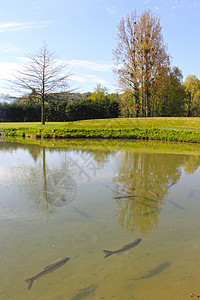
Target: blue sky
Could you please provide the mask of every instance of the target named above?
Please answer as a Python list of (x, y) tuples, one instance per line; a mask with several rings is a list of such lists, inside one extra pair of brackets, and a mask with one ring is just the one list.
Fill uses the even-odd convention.
[(139, 14), (146, 9), (149, 8), (160, 17), (164, 41), (167, 45), (173, 67), (178, 65), (185, 79), (187, 75), (193, 74), (200, 78), (200, 61), (199, 57), (200, 41), (199, 31), (200, 29), (200, 0), (80, 0), (9, 0), (1, 2), (0, 17), (0, 93), (8, 93), (12, 95), (13, 91), (8, 88), (7, 79), (11, 79), (15, 70), (20, 69), (20, 65), (27, 53), (35, 53), (42, 47), (44, 40), (50, 50), (54, 50), (58, 57), (67, 64), (72, 71), (71, 86), (78, 92), (92, 92), (98, 83), (108, 88), (111, 93), (117, 91), (117, 85), (112, 71), (113, 67), (113, 58), (112, 51), (116, 45), (117, 26), (121, 19), (136, 9)]

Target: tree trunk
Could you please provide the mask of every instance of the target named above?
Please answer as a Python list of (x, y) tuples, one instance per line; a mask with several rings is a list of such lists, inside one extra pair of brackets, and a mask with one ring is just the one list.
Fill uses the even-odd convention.
[(148, 96), (149, 92), (148, 90), (148, 86), (146, 83), (145, 92), (145, 117), (148, 117), (149, 111), (149, 94)]
[(139, 105), (140, 107), (139, 98), (139, 91), (140, 90), (136, 89), (135, 96), (135, 114), (137, 119), (139, 116), (139, 112), (140, 108)]
[(44, 105), (45, 99), (44, 95), (42, 95), (41, 100), (41, 121), (42, 125), (45, 125), (45, 112)]

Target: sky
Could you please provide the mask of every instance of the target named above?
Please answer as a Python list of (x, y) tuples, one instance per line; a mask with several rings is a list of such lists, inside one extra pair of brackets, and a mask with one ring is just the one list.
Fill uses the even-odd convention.
[(121, 19), (136, 9), (139, 15), (146, 9), (150, 8), (156, 16), (160, 17), (164, 42), (167, 46), (167, 50), (170, 57), (172, 66), (177, 66), (182, 72), (184, 79), (189, 75), (195, 75), (200, 79), (200, 61), (199, 57), (200, 41), (199, 30), (200, 32), (200, 0), (27, 0), (10, 0), (1, 2), (0, 17), (0, 93), (9, 94), (15, 96), (15, 92), (10, 87), (8, 80), (13, 79), (13, 74), (20, 69), (23, 61), (28, 54), (36, 54), (45, 42), (49, 50), (54, 51), (59, 60), (67, 64), (67, 71), (71, 70), (70, 84), (71, 88), (80, 93), (89, 92), (93, 92), (98, 83), (107, 88), (110, 93), (118, 92), (118, 86), (113, 73), (113, 56), (112, 52), (116, 47), (118, 25)]

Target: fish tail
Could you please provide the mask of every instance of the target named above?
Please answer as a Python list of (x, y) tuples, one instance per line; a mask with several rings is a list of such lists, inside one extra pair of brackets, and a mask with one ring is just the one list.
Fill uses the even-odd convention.
[(28, 283), (28, 290), (30, 290), (32, 286), (33, 282), (33, 279), (31, 278), (29, 278), (24, 281)]
[(105, 250), (102, 251), (105, 253), (104, 259), (105, 258), (106, 258), (112, 255), (113, 253), (113, 251)]

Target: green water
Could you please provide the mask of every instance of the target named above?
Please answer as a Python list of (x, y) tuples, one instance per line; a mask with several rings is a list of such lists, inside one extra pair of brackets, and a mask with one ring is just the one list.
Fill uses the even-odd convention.
[[(195, 145), (193, 153), (191, 144), (189, 150), (180, 144), (173, 149), (172, 144), (155, 143), (134, 142), (121, 145), (117, 141), (107, 143), (90, 141), (59, 147), (55, 145), (51, 147), (0, 141), (0, 258), (1, 262), (0, 275), (0, 299), (27, 299), (56, 300), (67, 299), (71, 300), (88, 299), (117, 299), (179, 300), (190, 299), (190, 292), (200, 294), (199, 278), (200, 262), (200, 224), (199, 220), (200, 208), (200, 156)], [(25, 279), (33, 276), (55, 260), (68, 255), (71, 259), (59, 269), (34, 281), (33, 285), (29, 291)], [(138, 237), (143, 239), (138, 246), (120, 254), (115, 254), (105, 259), (103, 250), (117, 250)]]

